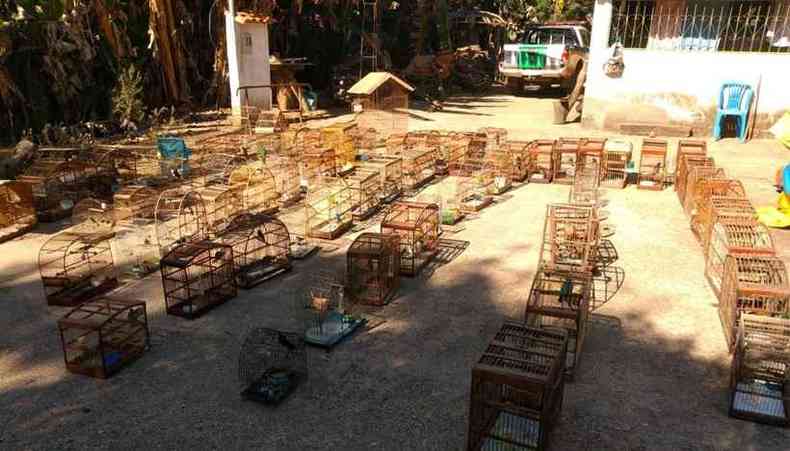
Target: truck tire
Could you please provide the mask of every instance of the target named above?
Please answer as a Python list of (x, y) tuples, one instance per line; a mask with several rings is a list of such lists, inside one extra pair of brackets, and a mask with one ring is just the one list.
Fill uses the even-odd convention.
[(524, 91), (524, 84), (522, 79), (518, 78), (509, 77), (507, 80), (507, 86), (511, 93), (515, 96), (521, 96)]

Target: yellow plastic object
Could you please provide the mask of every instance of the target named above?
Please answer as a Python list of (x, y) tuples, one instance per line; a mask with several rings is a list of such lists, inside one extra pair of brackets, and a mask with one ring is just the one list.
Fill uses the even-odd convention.
[(786, 147), (790, 148), (790, 112), (786, 112), (783, 116), (777, 123), (772, 126), (770, 130), (779, 141)]
[(786, 228), (790, 227), (790, 197), (783, 193), (780, 196), (778, 202), (778, 208), (774, 207), (761, 207), (757, 209), (758, 217), (761, 223), (772, 228)]

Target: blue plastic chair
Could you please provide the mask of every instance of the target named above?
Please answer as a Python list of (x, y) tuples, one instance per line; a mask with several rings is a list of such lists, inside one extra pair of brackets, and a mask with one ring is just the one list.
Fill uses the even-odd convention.
[(747, 131), (747, 124), (748, 116), (753, 94), (752, 89), (747, 83), (737, 82), (726, 82), (722, 85), (714, 124), (714, 139), (719, 140), (722, 136), (722, 126), (726, 117), (733, 116), (737, 119), (737, 134), (741, 142), (745, 142)]

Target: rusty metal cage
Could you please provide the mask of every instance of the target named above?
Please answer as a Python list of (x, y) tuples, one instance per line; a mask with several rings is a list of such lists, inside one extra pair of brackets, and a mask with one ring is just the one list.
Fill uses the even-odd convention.
[(704, 237), (704, 225), (702, 221), (703, 212), (709, 218), (709, 214), (705, 211), (711, 207), (711, 198), (714, 196), (722, 196), (726, 198), (746, 198), (746, 192), (744, 187), (740, 180), (720, 178), (702, 178), (697, 181), (693, 191), (694, 201), (694, 206), (691, 213), (690, 225), (693, 232), (698, 239), (702, 241)]
[(559, 271), (569, 271), (590, 272), (594, 269), (598, 243), (598, 220), (595, 207), (565, 204), (549, 204), (546, 210), (538, 266)]
[(623, 189), (627, 185), (628, 179), (628, 166), (632, 156), (632, 151), (628, 148), (606, 148), (603, 155), (601, 185), (607, 187)]
[(559, 138), (554, 148), (554, 171), (552, 179), (552, 183), (565, 184), (573, 184), (575, 173), (576, 165), (580, 150), (584, 139), (576, 138)]
[(691, 219), (696, 212), (697, 206), (696, 202), (697, 198), (696, 194), (696, 190), (699, 186), (701, 180), (717, 179), (726, 177), (724, 169), (711, 166), (692, 166), (689, 171), (684, 188), (684, 197), (683, 208), (686, 215)]
[(638, 182), (637, 189), (663, 190), (666, 183), (667, 167), (667, 158), (668, 144), (666, 140), (656, 139), (643, 139), (640, 155)]
[(555, 151), (556, 141), (552, 140), (541, 139), (532, 142), (529, 149), (530, 167), (529, 182), (538, 183), (551, 183), (555, 172)]
[(290, 235), (288, 229), (283, 222), (273, 217), (261, 214), (242, 213), (231, 220), (227, 226), (218, 236), (217, 241), (232, 247), (237, 285), (243, 288), (248, 289), (286, 272), (291, 269), (290, 256)]
[(467, 447), (467, 451), (520, 449), (543, 450), (548, 446), (549, 436), (560, 416), (564, 391), (563, 365), (566, 359), (566, 335), (560, 331), (537, 329), (519, 323), (507, 321), (500, 329), (472, 370)]
[(397, 294), (399, 286), (401, 257), (400, 236), (396, 234), (364, 233), (356, 238), (347, 251), (346, 290), (350, 300), (357, 303), (381, 306), (389, 303)]
[(409, 276), (416, 276), (423, 267), (427, 264), (437, 255), (438, 249), (439, 221), (439, 207), (435, 204), (412, 202), (396, 202), (391, 207), (382, 221), (380, 230), (381, 234), (397, 234), (400, 238), (400, 273)]
[(354, 209), (354, 192), (344, 180), (335, 178), (326, 178), (321, 187), (309, 190), (304, 203), (305, 221), (305, 236), (330, 240), (334, 240), (350, 229), (353, 223), (352, 213)]
[(99, 298), (79, 305), (58, 320), (58, 326), (66, 369), (73, 373), (104, 379), (111, 377), (127, 365), (140, 358), (149, 347), (150, 336), (145, 302), (121, 299)]
[(46, 298), (48, 305), (72, 307), (115, 288), (118, 284), (111, 244), (114, 232), (86, 233), (67, 230), (51, 237), (43, 244), (38, 254), (38, 266)]
[(238, 190), (241, 194), (243, 209), (248, 212), (267, 214), (271, 214), (277, 211), (279, 207), (278, 203), (280, 196), (277, 190), (276, 181), (274, 176), (268, 168), (260, 163), (254, 164), (246, 164), (235, 169), (230, 175), (228, 182), (228, 186), (235, 190)]
[(408, 190), (416, 190), (428, 183), (434, 176), (436, 168), (436, 154), (433, 150), (414, 148), (412, 149), (404, 149), (399, 156), (403, 159), (403, 181), (404, 187)]
[(241, 398), (269, 405), (276, 406), (282, 402), (302, 384), (308, 378), (308, 359), (306, 343), (302, 334), (282, 331), (266, 328), (257, 328), (250, 331), (245, 337), (240, 349), (238, 361), (238, 375), (241, 387)]
[(539, 268), (533, 281), (529, 297), (527, 301), (524, 318), (526, 323), (532, 326), (547, 330), (556, 329), (564, 330), (568, 337), (568, 345), (566, 354), (565, 371), (566, 377), (572, 379), (578, 366), (588, 326), (592, 292), (592, 277), (591, 273), (554, 271), (548, 268)]
[(13, 181), (0, 180), (0, 243), (4, 242), (24, 234), (33, 229), (37, 223), (36, 212), (34, 206), (33, 194), (31, 185), (24, 183)]
[(391, 202), (398, 198), (403, 192), (404, 187), (403, 176), (403, 162), (402, 158), (398, 157), (373, 156), (365, 159), (360, 162), (357, 167), (365, 170), (374, 171), (379, 173), (379, 180), (381, 184), (382, 202), (387, 203)]
[(693, 155), (681, 155), (679, 165), (676, 174), (675, 186), (681, 206), (685, 205), (688, 184), (687, 186), (688, 178), (693, 168), (701, 166), (708, 167), (715, 167), (714, 159), (704, 156), (692, 154)]
[(208, 237), (209, 232), (208, 219), (205, 205), (201, 196), (196, 191), (190, 191), (188, 186), (164, 190), (158, 198), (154, 213), (157, 244), (160, 250), (160, 256), (164, 256), (176, 245), (190, 241), (200, 241)]
[(52, 222), (70, 216), (72, 207), (80, 200), (93, 195), (105, 194), (111, 191), (111, 187), (103, 185), (104, 180), (94, 164), (76, 160), (68, 161), (39, 159), (22, 175), (16, 178), (20, 182), (30, 184), (33, 195), (33, 202), (39, 221), (44, 222)]
[(234, 264), (233, 248), (229, 245), (204, 240), (179, 244), (163, 257), (160, 264), (166, 310), (168, 314), (189, 319), (194, 319), (204, 314), (213, 308), (235, 297), (237, 293)]
[(344, 179), (353, 192), (353, 208), (352, 217), (354, 221), (361, 221), (369, 218), (379, 210), (383, 201), (383, 186), (380, 176), (380, 172), (363, 169), (356, 169), (353, 173), (344, 177)]
[(530, 173), (530, 164), (529, 151), (531, 142), (523, 141), (507, 141), (503, 147), (504, 151), (511, 157), (511, 173), (510, 178), (512, 182), (522, 182), (526, 180)]
[(772, 317), (787, 317), (790, 313), (790, 285), (786, 268), (782, 260), (774, 256), (737, 253), (732, 253), (727, 257), (724, 270), (724, 274), (719, 297), (719, 315), (728, 347), (732, 351), (736, 338), (736, 328), (739, 317), (743, 314), (748, 314)]
[(730, 380), (729, 414), (733, 417), (765, 424), (790, 427), (790, 320), (743, 314), (740, 319), (736, 344), (732, 362)]
[(677, 151), (675, 155), (674, 167), (673, 169), (675, 177), (675, 189), (677, 192), (677, 185), (680, 175), (681, 175), (679, 170), (682, 158), (687, 155), (692, 155), (704, 157), (707, 155), (707, 142), (702, 140), (680, 139), (678, 143)]
[(750, 200), (745, 197), (732, 197), (713, 195), (707, 203), (702, 203), (699, 207), (697, 219), (699, 224), (700, 238), (704, 252), (706, 253), (709, 245), (710, 239), (714, 224), (726, 218), (746, 218), (757, 219), (757, 213)]
[(705, 274), (714, 292), (718, 296), (720, 292), (724, 270), (725, 260), (730, 253), (745, 253), (755, 255), (775, 255), (773, 240), (769, 231), (766, 227), (752, 218), (736, 217), (729, 217), (721, 219), (713, 225), (712, 231), (708, 247), (705, 254), (706, 260)]

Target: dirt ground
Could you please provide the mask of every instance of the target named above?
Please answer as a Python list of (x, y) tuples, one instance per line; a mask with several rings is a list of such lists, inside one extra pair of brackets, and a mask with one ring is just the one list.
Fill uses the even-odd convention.
[[(297, 264), (293, 272), (240, 295), (202, 318), (191, 322), (165, 315), (160, 280), (156, 275), (122, 288), (120, 294), (146, 300), (153, 339), (149, 353), (109, 381), (98, 381), (65, 372), (55, 322), (67, 310), (46, 307), (36, 266), (37, 250), (55, 226), (43, 227), (0, 248), (0, 449), (175, 449), (358, 450), (457, 450), (464, 449), (471, 366), (505, 317), (521, 317), (538, 259), (539, 241), (546, 203), (567, 201), (568, 186), (530, 184), (513, 189), (456, 234), (447, 235), (442, 264), (413, 279), (405, 279), (394, 303), (372, 312), (370, 327), (329, 352), (310, 350), (310, 382), (275, 410), (240, 400), (236, 372), (240, 340), (251, 327), (297, 328), (289, 298), (313, 270), (344, 267), (344, 250), (354, 235), (343, 236), (336, 246)], [(728, 418), (727, 395), (730, 362), (716, 309), (718, 304), (703, 275), (704, 259), (673, 190), (654, 192), (628, 189), (607, 191), (609, 221), (617, 228), (613, 240), (625, 278), (619, 293), (595, 311), (575, 381), (566, 385), (562, 417), (551, 437), (551, 450), (787, 450), (790, 442), (790, 431)], [(489, 96), (454, 99), (443, 113), (414, 112), (408, 127), (464, 130), (487, 126), (506, 127), (514, 139), (611, 134), (583, 131), (577, 124), (557, 126), (547, 124), (551, 117), (551, 100)], [(776, 166), (790, 160), (790, 153), (773, 141), (755, 141), (744, 146), (731, 139), (710, 145), (710, 152), (731, 176), (742, 179), (755, 205), (770, 205), (777, 199), (769, 182)], [(790, 231), (774, 231), (776, 246), (783, 259), (790, 265)]]

